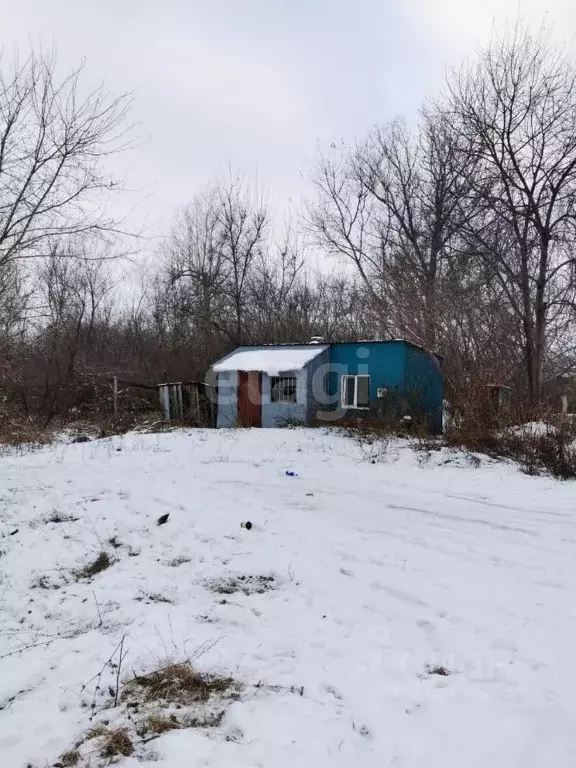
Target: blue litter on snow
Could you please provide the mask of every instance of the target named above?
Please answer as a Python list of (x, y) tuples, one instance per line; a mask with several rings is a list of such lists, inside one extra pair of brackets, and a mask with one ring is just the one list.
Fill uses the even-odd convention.
[(294, 471), (286, 471), (285, 474), (290, 477), (294, 477), (298, 476), (296, 472)]

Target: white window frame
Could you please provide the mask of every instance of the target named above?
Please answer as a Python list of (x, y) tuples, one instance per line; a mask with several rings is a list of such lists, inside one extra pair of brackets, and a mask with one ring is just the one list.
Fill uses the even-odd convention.
[[(364, 406), (360, 406), (357, 404), (358, 390), (358, 378), (364, 378), (368, 379), (368, 392), (370, 392), (370, 376), (367, 374), (357, 374), (355, 375), (342, 375), (341, 380), (341, 405), (343, 409), (348, 409), (369, 410), (369, 405)], [(346, 404), (346, 392), (347, 388), (346, 384), (348, 379), (354, 379), (354, 404), (350, 405)]]

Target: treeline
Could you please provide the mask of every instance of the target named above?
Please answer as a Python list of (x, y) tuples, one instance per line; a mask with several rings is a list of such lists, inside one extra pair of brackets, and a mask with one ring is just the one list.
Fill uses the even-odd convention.
[(374, 130), (353, 148), (342, 148), (320, 159), (314, 177), (320, 203), (311, 207), (310, 221), (319, 245), (352, 261), (390, 333), (398, 332), (446, 355), (452, 374), (485, 375), (518, 386), (531, 403), (542, 398), (544, 377), (567, 370), (574, 362), (576, 179), (576, 95), (574, 66), (543, 32), (534, 36), (521, 24), (448, 79), (445, 92), (421, 110), (419, 124), (413, 132), (400, 120)]
[(274, 226), (275, 217), (255, 184), (233, 174), (210, 183), (184, 203), (137, 284), (124, 235), (129, 223), (114, 220), (114, 197), (123, 191), (122, 181), (109, 175), (110, 157), (130, 145), (129, 98), (110, 95), (100, 90), (81, 96), (82, 71), (57, 79), (54, 61), (33, 55), (24, 64), (0, 73), (0, 313), (2, 417), (29, 419), (43, 426), (86, 409), (109, 409), (111, 377), (152, 385), (164, 380), (202, 380), (213, 360), (241, 343), (306, 342), (315, 334), (330, 340), (405, 337), (444, 357), (448, 391), (459, 396), (485, 382), (511, 385), (518, 399), (533, 405), (543, 401), (548, 379), (574, 370), (576, 294), (576, 96), (574, 64), (543, 31), (533, 36), (521, 23), (448, 78), (444, 92), (424, 106), (414, 127), (399, 119), (372, 129), (352, 146), (334, 145), (318, 157), (310, 173), (310, 194), (301, 215), (281, 233)]

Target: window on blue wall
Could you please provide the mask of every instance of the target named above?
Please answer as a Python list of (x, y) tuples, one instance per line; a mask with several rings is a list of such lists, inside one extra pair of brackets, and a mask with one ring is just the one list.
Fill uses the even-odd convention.
[(270, 377), (271, 392), (270, 401), (276, 403), (297, 403), (297, 398), (296, 377), (290, 376), (286, 377)]
[(342, 376), (342, 407), (347, 408), (368, 408), (370, 403), (370, 377), (367, 375), (355, 375), (351, 376)]

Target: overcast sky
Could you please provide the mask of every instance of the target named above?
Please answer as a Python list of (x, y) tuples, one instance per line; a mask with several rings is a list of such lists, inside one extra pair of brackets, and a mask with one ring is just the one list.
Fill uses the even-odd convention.
[(16, 44), (24, 51), (30, 44), (57, 45), (59, 66), (73, 67), (85, 58), (88, 78), (102, 80), (114, 91), (135, 91), (134, 113), (141, 146), (130, 155), (129, 181), (138, 191), (137, 219), (157, 233), (165, 229), (172, 213), (215, 173), (224, 173), (229, 165), (256, 175), (277, 210), (286, 211), (291, 203), (296, 209), (307, 187), (302, 177), (318, 146), (363, 134), (372, 124), (400, 113), (412, 116), (422, 100), (440, 88), (446, 68), (460, 63), (478, 43), (487, 41), (493, 24), (515, 16), (520, 5), (521, 14), (540, 24), (544, 14), (558, 36), (571, 38), (576, 22), (575, 0), (376, 0), (18, 0), (1, 0), (1, 38), (5, 51)]

